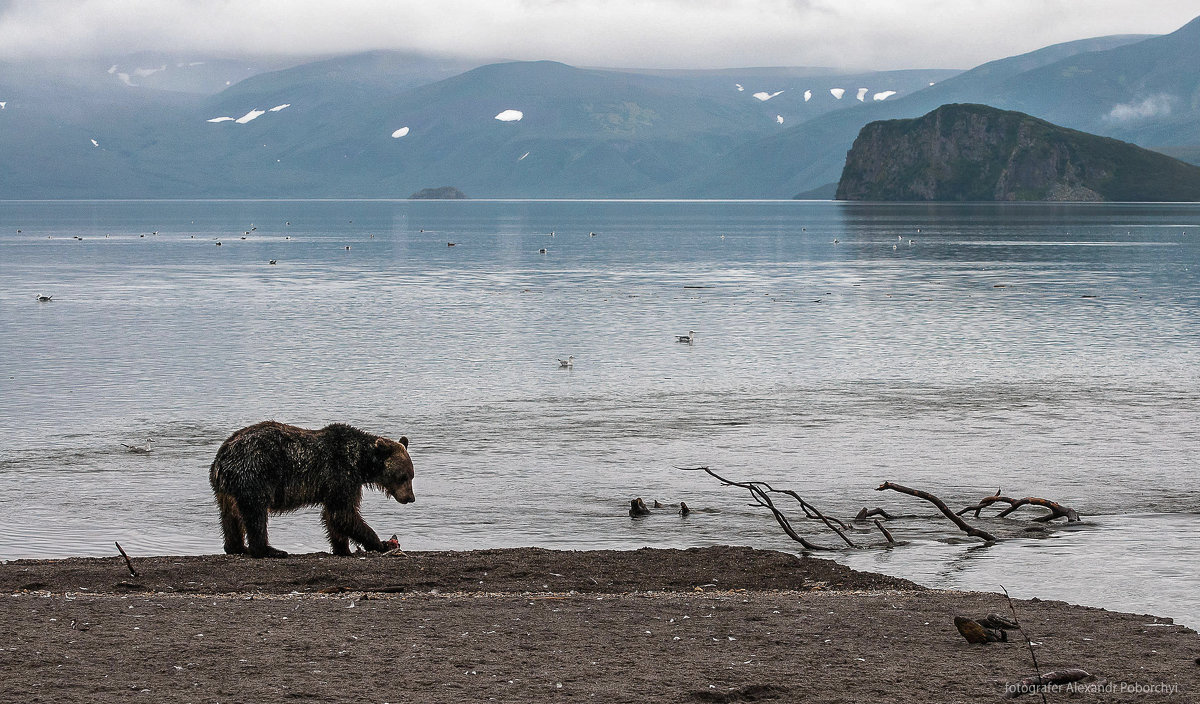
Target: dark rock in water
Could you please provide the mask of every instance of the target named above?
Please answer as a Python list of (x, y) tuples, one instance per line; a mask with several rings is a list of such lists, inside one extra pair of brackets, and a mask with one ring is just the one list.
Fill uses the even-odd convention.
[(1022, 113), (973, 104), (943, 105), (920, 118), (872, 122), (862, 129), (847, 157), (835, 198), (842, 200), (909, 201), (1200, 201), (1200, 168), (1121, 141), (1064, 128)]
[(468, 197), (460, 190), (452, 186), (445, 186), (436, 188), (425, 188), (409, 196), (409, 199), (467, 199)]

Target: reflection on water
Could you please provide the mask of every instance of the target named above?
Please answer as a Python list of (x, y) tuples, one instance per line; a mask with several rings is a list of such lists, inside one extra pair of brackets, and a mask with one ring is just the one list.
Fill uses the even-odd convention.
[[(1200, 207), (1185, 205), (884, 205), (815, 203), (294, 202), (0, 203), (0, 428), (0, 557), (109, 555), (113, 539), (140, 554), (212, 552), (220, 546), (206, 470), (219, 443), (237, 427), (268, 418), (310, 426), (345, 420), (377, 433), (412, 437), (418, 503), (403, 507), (371, 494), (363, 509), (380, 533), (399, 532), (406, 548), (689, 546), (729, 542), (792, 550), (771, 519), (739, 492), (674, 466), (711, 465), (732, 478), (755, 478), (797, 489), (826, 512), (848, 517), (868, 505), (907, 515), (891, 527), (908, 546), (842, 555), (846, 563), (948, 587), (996, 590), (1165, 614), (1200, 625), (1200, 557), (1185, 537), (1196, 532), (1200, 495), (1192, 483), (1200, 424), (1197, 320)], [(1037, 494), (1073, 505), (1089, 519), (1083, 527), (1020, 536), (977, 550), (919, 500), (872, 491), (884, 479), (927, 489), (963, 507), (1001, 487), (1009, 495)], [(315, 510), (272, 519), (273, 541), (293, 552), (325, 548)], [(668, 510), (638, 521), (625, 515), (633, 495), (702, 509), (683, 520)], [(134, 456), (120, 446), (150, 439), (154, 452)], [(673, 339), (696, 329), (692, 346)], [(555, 360), (575, 355), (571, 371)]]

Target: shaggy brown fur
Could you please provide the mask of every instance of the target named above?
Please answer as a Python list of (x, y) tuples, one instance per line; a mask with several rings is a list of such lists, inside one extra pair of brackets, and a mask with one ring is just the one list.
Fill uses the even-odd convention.
[(402, 436), (398, 442), (370, 434), (345, 424), (333, 424), (316, 431), (270, 421), (245, 427), (231, 435), (220, 447), (210, 470), (210, 481), (219, 507), (226, 554), (247, 553), (254, 557), (283, 557), (288, 554), (267, 544), (267, 513), (285, 512), (312, 505), (323, 505), (322, 518), (334, 555), (350, 555), (349, 540), (353, 540), (367, 550), (384, 552), (388, 549), (362, 518), (359, 509), (363, 486), (380, 489), (401, 504), (415, 501), (412, 485), (414, 467), (407, 451), (408, 439)]

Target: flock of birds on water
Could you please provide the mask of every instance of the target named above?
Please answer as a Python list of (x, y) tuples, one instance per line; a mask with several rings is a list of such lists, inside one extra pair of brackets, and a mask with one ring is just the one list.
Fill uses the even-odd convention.
[[(689, 330), (688, 335), (675, 335), (676, 342), (692, 345), (695, 340), (695, 330)], [(557, 359), (561, 369), (573, 369), (575, 357), (571, 355), (564, 359)], [(150, 451), (149, 441), (146, 446), (136, 446), (124, 445), (129, 452), (141, 453)], [(258, 228), (252, 225), (249, 230), (245, 230), (239, 239), (245, 240)], [(40, 302), (51, 302), (53, 295), (38, 294), (36, 299)], [(548, 248), (543, 247), (538, 250), (538, 254), (548, 254)], [(451, 247), (458, 246), (459, 242), (448, 241), (446, 246)], [(268, 265), (277, 265), (278, 259), (269, 259)], [(220, 238), (214, 238), (216, 247), (222, 245)], [(549, 231), (548, 237), (556, 237), (556, 231)], [(597, 233), (593, 231), (587, 236), (596, 237)], [(351, 245), (345, 245), (344, 250), (351, 250)], [(73, 239), (82, 240), (82, 236), (73, 236)], [(157, 236), (160, 232), (154, 231), (151, 236)], [(420, 229), (419, 233), (424, 233), (425, 229)], [(144, 238), (146, 234), (140, 234), (139, 237)], [(290, 220), (284, 224), (290, 226)], [(290, 236), (285, 236), (285, 239), (290, 239)], [(723, 234), (720, 239), (725, 239)], [(348, 222), (353, 223), (353, 219)], [(191, 238), (196, 237), (192, 234)], [(20, 233), (21, 229), (16, 231)]]

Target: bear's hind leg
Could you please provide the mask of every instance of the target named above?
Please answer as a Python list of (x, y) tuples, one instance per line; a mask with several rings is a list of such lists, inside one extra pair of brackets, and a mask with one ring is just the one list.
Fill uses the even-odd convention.
[(228, 494), (218, 493), (217, 498), (220, 514), (221, 525), (224, 538), (224, 552), (228, 554), (242, 554), (246, 552), (244, 537), (245, 529), (235, 500)]
[(284, 551), (271, 547), (268, 543), (267, 528), (267, 509), (265, 505), (248, 505), (247, 502), (239, 501), (237, 506), (247, 533), (248, 553), (253, 557), (258, 558), (268, 557), (273, 558), (285, 557), (289, 555)]

